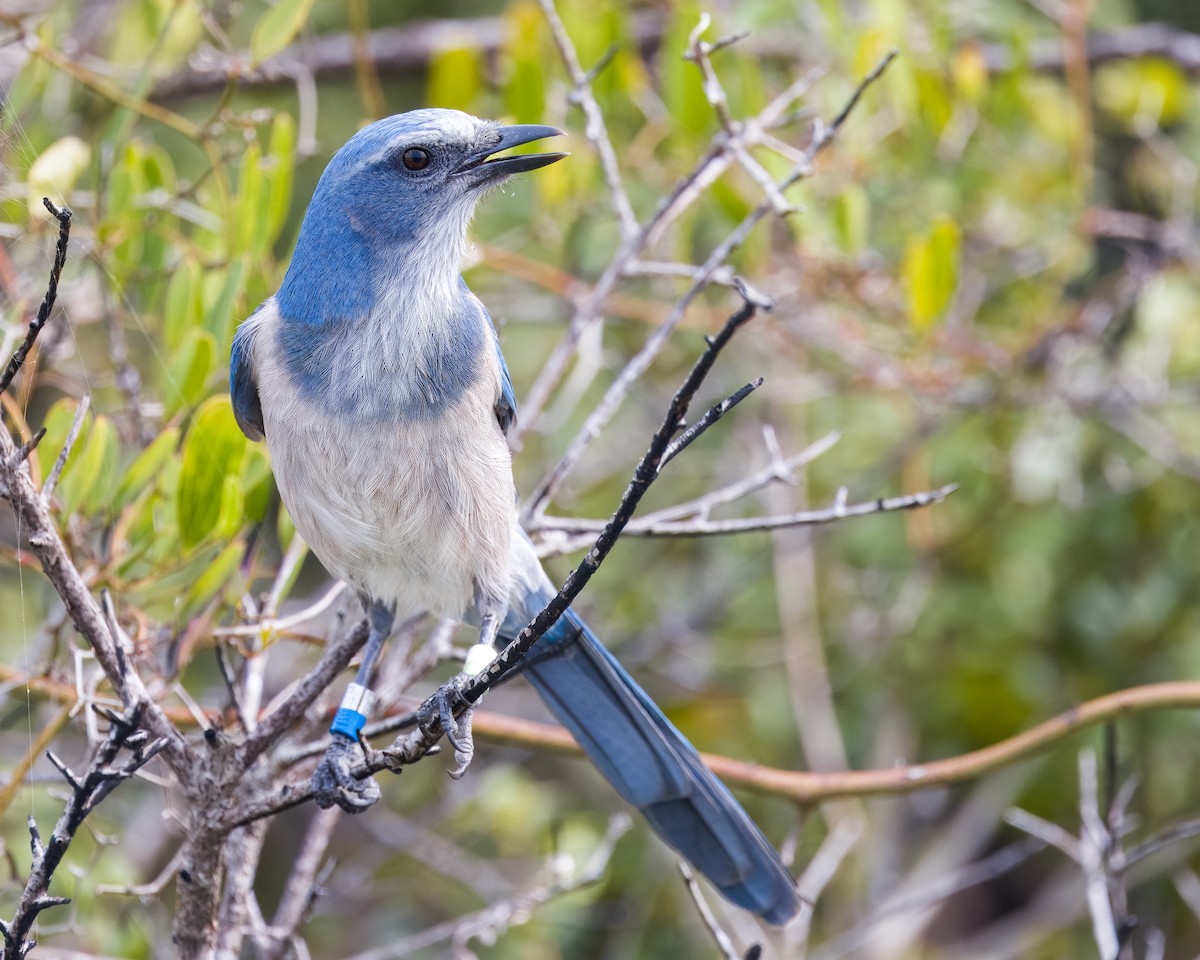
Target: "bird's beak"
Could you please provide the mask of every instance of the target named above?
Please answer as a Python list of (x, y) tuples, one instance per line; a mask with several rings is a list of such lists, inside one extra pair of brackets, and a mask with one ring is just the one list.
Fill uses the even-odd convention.
[(456, 172), (469, 178), (473, 184), (492, 183), (514, 174), (538, 169), (570, 155), (563, 152), (528, 154), (491, 158), (498, 152), (520, 145), (555, 136), (562, 136), (563, 132), (553, 127), (540, 125), (512, 125), (501, 128), (499, 140), (486, 149), (469, 156)]

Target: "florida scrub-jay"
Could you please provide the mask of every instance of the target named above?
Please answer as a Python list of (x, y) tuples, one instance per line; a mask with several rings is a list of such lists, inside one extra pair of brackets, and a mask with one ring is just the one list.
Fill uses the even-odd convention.
[[(370, 672), (396, 617), (424, 611), (476, 623), (483, 644), (507, 643), (555, 593), (519, 523), (506, 432), (516, 416), (513, 390), (491, 319), (459, 275), (469, 222), (485, 188), (566, 156), (556, 153), (494, 157), (501, 150), (559, 134), (545, 126), (503, 126), (456, 111), (429, 109), (392, 116), (359, 130), (331, 159), (310, 202), (284, 282), (238, 330), (231, 351), (231, 393), (237, 419), (249, 438), (267, 441), (278, 487), (297, 529), (328, 570), (348, 583), (365, 599), (370, 629), (362, 664), (332, 727), (333, 743), (314, 777), (319, 803), (359, 811), (379, 796), (376, 783), (351, 777), (357, 734), (371, 708)], [(572, 610), (532, 648), (521, 671), (622, 797), (639, 809), (655, 831), (733, 902), (776, 924), (788, 921), (799, 908), (794, 882), (769, 842), (688, 743)]]

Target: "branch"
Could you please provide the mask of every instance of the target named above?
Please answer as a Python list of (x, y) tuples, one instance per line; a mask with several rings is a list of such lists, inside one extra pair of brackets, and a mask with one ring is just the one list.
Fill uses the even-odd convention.
[(621, 179), (620, 169), (603, 114), (592, 92), (591, 83), (595, 76), (612, 58), (607, 55), (592, 71), (585, 72), (580, 64), (577, 53), (552, 0), (540, 0), (540, 6), (550, 28), (552, 37), (574, 86), (567, 100), (581, 109), (585, 118), (585, 136), (596, 151), (623, 240), (637, 232), (638, 224)]
[[(22, 960), (37, 944), (29, 936), (38, 915), (47, 908), (69, 903), (70, 899), (48, 895), (50, 883), (74, 836), (86, 817), (122, 782), (131, 777), (167, 744), (163, 738), (146, 745), (147, 734), (139, 730), (144, 708), (144, 704), (136, 704), (122, 716), (110, 711), (104, 711), (112, 725), (108, 735), (83, 777), (79, 779), (53, 754), (48, 755), (71, 787), (71, 795), (47, 843), (44, 845), (32, 814), (28, 819), (33, 857), (29, 876), (12, 922), (0, 922), (0, 932), (4, 939), (3, 960)], [(117, 770), (110, 767), (122, 748), (132, 750), (132, 757)]]
[[(1151, 710), (1200, 708), (1200, 681), (1174, 681), (1128, 688), (1085, 702), (1020, 734), (979, 750), (936, 761), (870, 770), (819, 773), (778, 769), (719, 755), (701, 753), (705, 764), (728, 783), (770, 795), (786, 797), (807, 806), (838, 798), (905, 794), (975, 779), (1008, 765), (1025, 760), (1060, 743), (1077, 732), (1126, 716)], [(473, 730), (478, 736), (498, 742), (580, 755), (581, 751), (568, 732), (559, 727), (480, 710), (474, 713)], [(1140, 847), (1129, 855), (1146, 856)]]
[(54, 260), (51, 269), (46, 291), (37, 313), (31, 322), (23, 342), (17, 348), (0, 377), (0, 392), (7, 390), (32, 348), (38, 336), (50, 317), (56, 299), (59, 280), (65, 263), (71, 224), (72, 212), (68, 207), (56, 208), (48, 198), (43, 198), (43, 204), (60, 225)]
[[(956, 483), (935, 490), (853, 504), (845, 504), (845, 488), (830, 507), (784, 515), (716, 520), (704, 518), (680, 521), (657, 521), (649, 517), (629, 523), (625, 535), (643, 537), (694, 537), (735, 534), (792, 527), (826, 525), (850, 518), (882, 513), (910, 510), (940, 503), (958, 488)], [(544, 517), (537, 522), (535, 529), (576, 536), (563, 542), (554, 542), (554, 550), (565, 553), (579, 548), (579, 535), (593, 534), (603, 528), (603, 520)]]

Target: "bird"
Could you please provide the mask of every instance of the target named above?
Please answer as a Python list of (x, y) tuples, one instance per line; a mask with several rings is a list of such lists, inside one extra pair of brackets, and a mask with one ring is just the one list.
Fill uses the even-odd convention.
[[(359, 669), (331, 725), (332, 742), (311, 780), (318, 804), (359, 812), (379, 799), (377, 783), (352, 776), (360, 732), (375, 703), (369, 682), (375, 662), (397, 619), (423, 612), (472, 624), (481, 631), (477, 651), (509, 643), (557, 592), (520, 524), (507, 434), (517, 418), (514, 390), (492, 318), (460, 275), (476, 202), (508, 178), (560, 161), (567, 153), (504, 153), (511, 148), (561, 135), (554, 127), (531, 124), (504, 125), (454, 110), (427, 108), (389, 116), (361, 128), (334, 154), (318, 181), (281, 286), (238, 326), (231, 346), (230, 391), (236, 421), (251, 440), (266, 441), (278, 489), (298, 532), (330, 573), (357, 590), (367, 612), (368, 635)], [(519, 670), (623, 799), (639, 810), (654, 831), (731, 902), (774, 925), (786, 924), (800, 910), (796, 884), (776, 850), (689, 743), (572, 608), (531, 649)], [(448, 730), (462, 768), (470, 756), (469, 730), (451, 723)], [(436, 695), (448, 701), (455, 689), (449, 682)]]

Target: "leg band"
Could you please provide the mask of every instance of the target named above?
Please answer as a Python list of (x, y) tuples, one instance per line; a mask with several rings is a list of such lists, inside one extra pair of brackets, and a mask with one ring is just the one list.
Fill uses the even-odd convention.
[(331, 733), (340, 734), (352, 740), (357, 739), (358, 733), (365, 725), (367, 718), (374, 707), (376, 698), (370, 690), (358, 683), (350, 683), (330, 728)]

